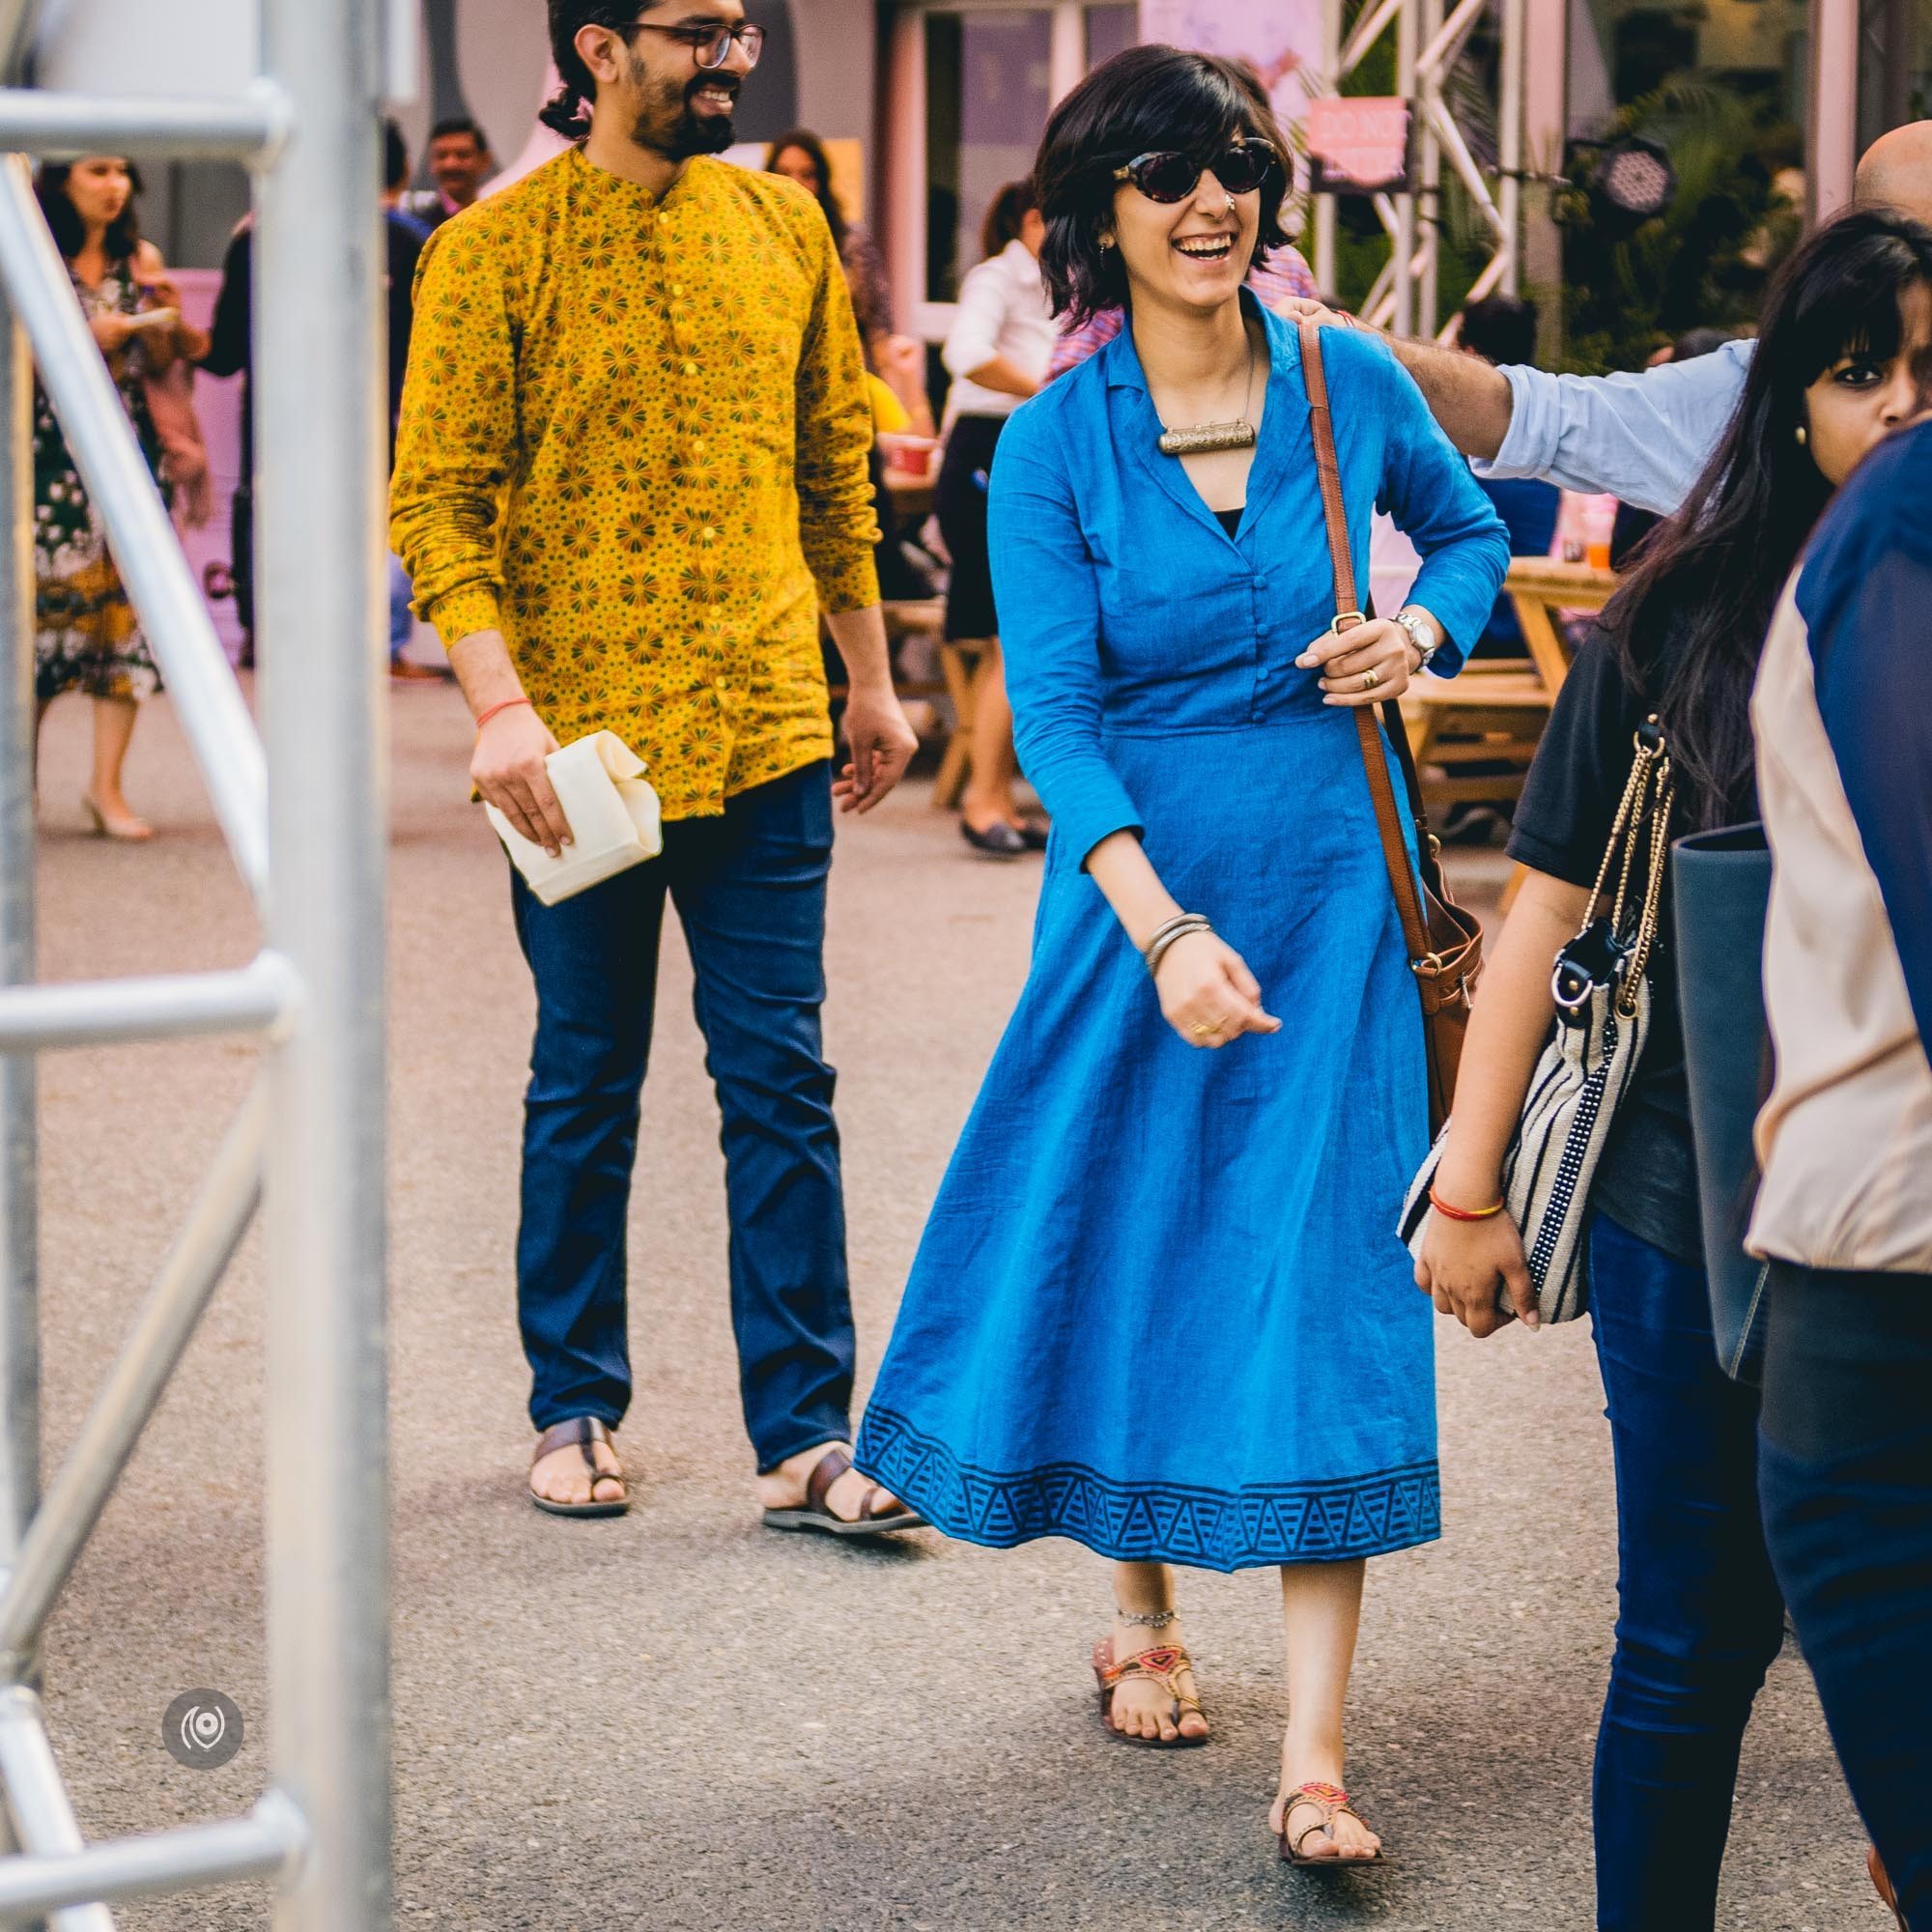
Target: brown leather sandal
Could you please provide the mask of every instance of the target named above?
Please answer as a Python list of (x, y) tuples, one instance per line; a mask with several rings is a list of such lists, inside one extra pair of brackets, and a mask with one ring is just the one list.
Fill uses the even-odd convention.
[[(594, 1446), (599, 1441), (614, 1449), (611, 1430), (599, 1417), (580, 1416), (552, 1425), (539, 1435), (531, 1460), (531, 1466), (548, 1454), (574, 1444), (579, 1446), (591, 1476), (591, 1497), (583, 1503), (561, 1503), (528, 1491), (531, 1503), (542, 1512), (562, 1517), (582, 1518), (619, 1516), (629, 1511), (628, 1487), (623, 1477), (597, 1467)], [(598, 1483), (615, 1481), (626, 1494), (611, 1500), (597, 1500), (594, 1493)]]
[(1177, 1728), (1183, 1715), (1206, 1716), (1197, 1696), (1180, 1689), (1180, 1672), (1192, 1670), (1192, 1659), (1183, 1645), (1155, 1646), (1117, 1662), (1113, 1661), (1111, 1636), (1101, 1638), (1095, 1645), (1092, 1661), (1098, 1687), (1098, 1716), (1111, 1737), (1123, 1744), (1161, 1749), (1202, 1747), (1208, 1742), (1211, 1733), (1191, 1736), (1180, 1732), (1172, 1740), (1130, 1736), (1119, 1730), (1112, 1722), (1111, 1708), (1115, 1691), (1122, 1683), (1135, 1679), (1148, 1679), (1159, 1685), (1171, 1698)]
[(1885, 1903), (1894, 1914), (1900, 1932), (1911, 1932), (1887, 1871), (1876, 1846), (1870, 1846), (1867, 1852), (1867, 1867), (1872, 1883)]
[(885, 1492), (872, 1483), (861, 1502), (859, 1517), (850, 1520), (834, 1514), (827, 1499), (834, 1483), (854, 1466), (845, 1448), (835, 1446), (825, 1453), (807, 1483), (807, 1500), (803, 1505), (763, 1511), (765, 1526), (786, 1531), (812, 1531), (842, 1538), (868, 1537), (927, 1526), (924, 1519), (901, 1503), (889, 1513), (878, 1513), (875, 1506)]
[[(1342, 1855), (1309, 1856), (1300, 1850), (1309, 1835), (1321, 1833), (1332, 1836), (1334, 1821), (1343, 1814), (1364, 1823), (1343, 1787), (1314, 1780), (1295, 1787), (1287, 1797), (1279, 1839), (1279, 1855), (1282, 1860), (1300, 1866), (1350, 1867), (1384, 1862), (1384, 1854), (1380, 1846), (1368, 1858)], [(1312, 1806), (1321, 1812), (1320, 1820), (1291, 1836), (1290, 1822), (1294, 1810)]]

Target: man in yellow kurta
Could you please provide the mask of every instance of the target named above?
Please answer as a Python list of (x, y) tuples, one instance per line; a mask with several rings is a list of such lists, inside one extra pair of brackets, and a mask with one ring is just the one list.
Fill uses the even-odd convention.
[[(666, 815), (663, 856), (547, 908), (512, 874), (513, 915), (539, 1000), (524, 1140), (518, 1312), (533, 1378), (531, 1499), (557, 1514), (616, 1514), (628, 1500), (611, 1438), (631, 1396), (625, 1304), (625, 1224), (666, 897), (677, 908), (695, 966), (696, 1009), (724, 1119), (732, 1308), (745, 1410), (768, 1522), (849, 1535), (917, 1522), (848, 1469), (853, 1350), (833, 1085), (820, 1046), (823, 923), (834, 806), (864, 812), (893, 788), (915, 744), (891, 687), (875, 573), (864, 355), (824, 216), (803, 189), (712, 158), (732, 140), (732, 107), (761, 42), (737, 1), (551, 0), (552, 47), (564, 87), (544, 116), (577, 143), (513, 186), (452, 217), (423, 250), (392, 494), (392, 540), (444, 642), (478, 728), (470, 774), (480, 794), (554, 853), (570, 834), (542, 761), (559, 744), (609, 727), (645, 758)], [(836, 780), (819, 632), (822, 606), (848, 671), (848, 762)]]

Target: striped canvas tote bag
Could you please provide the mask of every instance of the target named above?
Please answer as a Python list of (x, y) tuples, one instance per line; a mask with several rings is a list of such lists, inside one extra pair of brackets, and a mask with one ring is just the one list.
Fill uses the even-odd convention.
[[(1619, 1106), (1630, 1088), (1650, 1030), (1651, 1001), (1648, 967), (1657, 932), (1673, 795), (1669, 759), (1654, 716), (1634, 734), (1635, 754), (1581, 931), (1557, 954), (1551, 975), (1556, 1019), (1532, 1079), (1516, 1135), (1504, 1162), (1502, 1198), (1520, 1232), (1544, 1322), (1569, 1321), (1585, 1312), (1588, 1296), (1583, 1235), (1589, 1192)], [(1446, 1122), (1405, 1200), (1400, 1234), (1418, 1258), (1431, 1209), (1429, 1196), (1448, 1128)], [(1599, 910), (1614, 878), (1614, 896), (1607, 911)]]

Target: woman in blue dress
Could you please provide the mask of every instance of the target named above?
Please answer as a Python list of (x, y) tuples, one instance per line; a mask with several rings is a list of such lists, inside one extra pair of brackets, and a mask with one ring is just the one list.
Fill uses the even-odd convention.
[[(1395, 1222), (1429, 1129), (1420, 1021), (1350, 707), (1399, 695), (1420, 661), (1448, 671), (1484, 625), (1509, 559), (1505, 529), (1385, 348), (1370, 334), (1328, 330), (1324, 357), (1359, 582), (1378, 502), (1408, 532), (1426, 561), (1398, 617), (1333, 635), (1334, 588), (1295, 332), (1241, 292), (1257, 254), (1282, 242), (1283, 140), (1254, 77), (1232, 62), (1145, 45), (1099, 67), (1054, 113), (1037, 166), (1054, 306), (1073, 320), (1125, 300), (1131, 327), (1012, 415), (991, 475), (991, 552), (1021, 756), (1053, 819), (1030, 974), (934, 1206), (861, 1436), (858, 1464), (950, 1535), (992, 1546), (1066, 1535), (1113, 1561), (1117, 1621), (1094, 1654), (1102, 1714), (1117, 1737), (1150, 1746), (1200, 1744), (1208, 1734), (1175, 1610), (1170, 1565), (1281, 1568), (1291, 1707), (1273, 1818), (1285, 1855), (1328, 1861), (1375, 1858), (1380, 1841), (1347, 1806), (1341, 1724), (1367, 1558), (1438, 1534), (1432, 1333)], [(1164, 454), (1163, 432), (1201, 425), (1199, 453)]]

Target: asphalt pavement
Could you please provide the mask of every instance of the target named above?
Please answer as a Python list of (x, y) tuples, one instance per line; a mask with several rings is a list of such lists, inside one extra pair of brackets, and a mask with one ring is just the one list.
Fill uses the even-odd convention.
[[(554, 1932), (1207, 1932), (1235, 1927), (1587, 1928), (1592, 1922), (1588, 1772), (1609, 1647), (1616, 1554), (1607, 1442), (1587, 1326), (1476, 1345), (1449, 1326), (1440, 1335), (1444, 1538), (1374, 1565), (1353, 1700), (1350, 1782), (1392, 1853), (1374, 1872), (1304, 1874), (1279, 1867), (1265, 1827), (1283, 1711), (1278, 1595), (1271, 1576), (1184, 1576), (1180, 1587), (1215, 1742), (1176, 1755), (1123, 1748), (1096, 1724), (1086, 1657), (1109, 1607), (1105, 1567), (1070, 1543), (990, 1553), (924, 1533), (874, 1549), (769, 1533), (759, 1525), (738, 1409), (724, 1287), (722, 1168), (680, 939), (669, 937), (632, 1219), (632, 1332), (639, 1394), (621, 1436), (637, 1503), (620, 1521), (558, 1522), (524, 1501), (526, 1374), (511, 1316), (519, 1106), (533, 1003), (509, 926), (503, 860), (466, 793), (467, 720), (452, 689), (418, 685), (394, 693), (389, 1144), (397, 1902), (401, 1925)], [(50, 1729), (91, 1837), (239, 1814), (268, 1782), (261, 1486), (261, 1267), (252, 1238), (220, 1292), (50, 1625), (45, 1662)], [(928, 1202), (1025, 969), (1037, 870), (973, 859), (917, 781), (866, 823), (841, 825), (831, 904), (829, 1049), (838, 1068), (863, 1382), (877, 1362)], [(251, 1070), (251, 1047), (205, 1042), (52, 1056), (43, 1068), (45, 1440), (50, 1463), (67, 1445)], [(128, 785), (160, 836), (142, 849), (82, 836), (87, 713), (70, 698), (50, 714), (42, 772), (42, 972), (54, 979), (243, 962), (257, 939), (164, 698), (143, 712)], [(1883, 1932), (1857, 1833), (1801, 1661), (1786, 1649), (1747, 1736), (1719, 1926), (1760, 1932)], [(189, 1771), (162, 1750), (160, 1714), (179, 1690), (206, 1686), (235, 1697), (250, 1730), (224, 1769)], [(266, 1889), (237, 1886), (121, 1911), (129, 1932), (213, 1932), (270, 1924)], [(1197, 1400), (1183, 1356), (1148, 1362), (1144, 1399), (1184, 1412)]]

